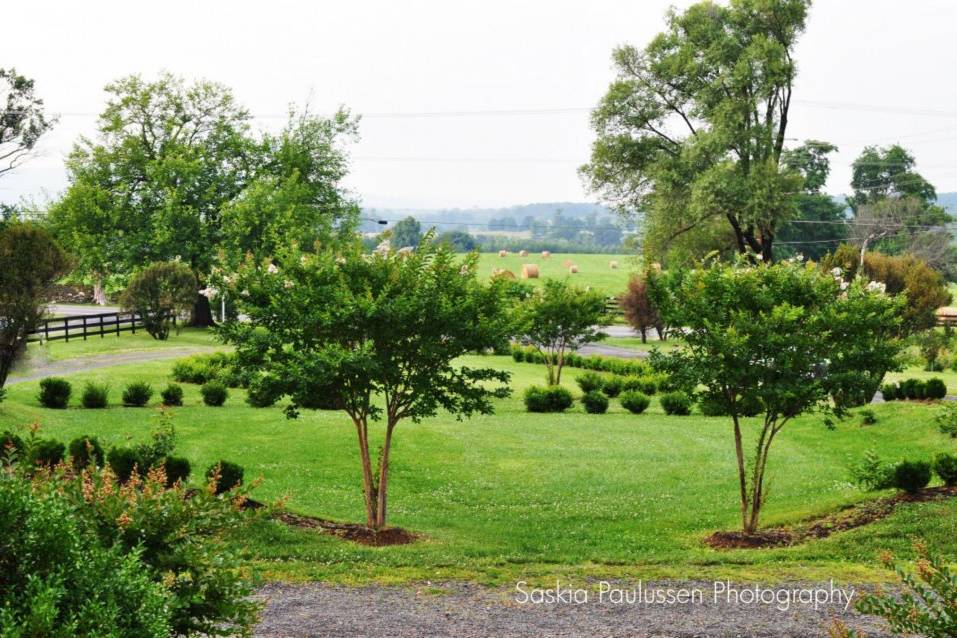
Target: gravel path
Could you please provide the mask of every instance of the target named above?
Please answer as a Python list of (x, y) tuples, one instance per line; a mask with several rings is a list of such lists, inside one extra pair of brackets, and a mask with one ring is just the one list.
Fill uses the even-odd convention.
[(645, 351), (641, 351), (617, 346), (607, 345), (598, 342), (587, 344), (579, 348), (576, 352), (582, 355), (596, 355), (621, 358), (626, 359), (633, 359), (646, 358), (649, 354)]
[(27, 361), (25, 369), (17, 370), (7, 379), (7, 385), (11, 384), (35, 380), (50, 376), (60, 376), (89, 371), (93, 369), (104, 368), (127, 364), (173, 359), (203, 352), (213, 352), (217, 348), (211, 347), (194, 346), (163, 349), (158, 349), (154, 351), (139, 351), (88, 356), (49, 362)]
[[(810, 606), (794, 604), (788, 611), (779, 611), (774, 605), (729, 603), (722, 595), (715, 603), (712, 582), (644, 583), (644, 588), (700, 588), (704, 599), (693, 604), (617, 604), (598, 600), (598, 592), (592, 589), (588, 603), (521, 604), (515, 589), (492, 589), (466, 584), (433, 585), (426, 587), (337, 587), (318, 584), (269, 584), (260, 590), (257, 597), (268, 603), (255, 635), (261, 638), (339, 637), (438, 638), (597, 637), (722, 637), (726, 636), (783, 637), (827, 636), (827, 627), (835, 617), (872, 637), (885, 636), (882, 621), (843, 611), (843, 603), (814, 609)], [(612, 583), (612, 587), (632, 590), (637, 583)], [(827, 583), (813, 586), (827, 588)]]

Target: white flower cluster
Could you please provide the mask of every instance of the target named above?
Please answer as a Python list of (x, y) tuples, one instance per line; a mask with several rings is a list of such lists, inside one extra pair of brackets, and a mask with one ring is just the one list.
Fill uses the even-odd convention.
[(272, 264), (271, 262), (267, 268), (267, 273), (272, 274), (277, 274), (279, 271), (278, 267), (273, 263)]
[(867, 290), (870, 292), (885, 293), (886, 291), (886, 285), (884, 282), (874, 281), (870, 281), (867, 286)]

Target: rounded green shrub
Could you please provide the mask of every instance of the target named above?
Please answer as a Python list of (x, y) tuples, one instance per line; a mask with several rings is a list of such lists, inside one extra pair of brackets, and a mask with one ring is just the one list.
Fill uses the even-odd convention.
[(242, 484), (244, 476), (244, 470), (240, 465), (224, 460), (222, 460), (209, 467), (206, 473), (206, 478), (212, 480), (214, 476), (218, 474), (215, 492), (219, 494), (223, 493), (237, 486)]
[(525, 353), (523, 348), (519, 346), (512, 344), (510, 351), (512, 357), (515, 362), (523, 362), (525, 359)]
[(583, 404), (585, 411), (591, 414), (602, 414), (607, 411), (609, 403), (608, 399), (604, 393), (594, 390), (584, 394), (581, 400)]
[(885, 401), (892, 401), (901, 398), (899, 395), (899, 388), (897, 384), (891, 383), (886, 383), (881, 386), (880, 390), (883, 397)]
[(618, 397), (623, 389), (623, 377), (615, 375), (609, 378), (605, 379), (603, 387), (601, 389), (604, 394), (610, 398)]
[(125, 387), (122, 397), (124, 406), (131, 407), (143, 407), (149, 402), (153, 394), (153, 390), (150, 384), (143, 382), (132, 382)]
[(935, 400), (939, 400), (945, 398), (947, 394), (947, 388), (945, 383), (939, 378), (934, 377), (926, 381), (925, 386), (925, 398)]
[(573, 402), (573, 398), (571, 392), (560, 386), (551, 386), (545, 387), (535, 386), (531, 386), (524, 392), (524, 400), (527, 411), (541, 413), (558, 412), (562, 412), (572, 406)]
[(933, 469), (946, 486), (953, 486), (957, 485), (957, 456), (944, 453), (940, 453), (934, 458)]
[(66, 379), (55, 377), (49, 377), (40, 381), (40, 390), (37, 398), (44, 407), (55, 409), (64, 409), (68, 405), (72, 390), (72, 386)]
[(141, 463), (140, 454), (138, 450), (128, 447), (114, 447), (107, 453), (107, 463), (115, 475), (120, 483), (126, 483), (136, 470), (140, 469)]
[(576, 382), (583, 393), (587, 393), (601, 390), (605, 382), (605, 378), (600, 374), (593, 372), (588, 372), (577, 377)]
[(205, 383), (201, 386), (200, 391), (204, 402), (207, 406), (216, 407), (222, 406), (228, 398), (228, 390), (225, 384), (217, 380), (213, 380)]
[(108, 385), (89, 382), (85, 384), (81, 397), (81, 404), (84, 408), (91, 409), (102, 409), (108, 407), (108, 399), (109, 389)]
[(620, 401), (623, 407), (630, 412), (634, 414), (640, 414), (646, 410), (650, 403), (650, 398), (646, 395), (636, 390), (630, 390), (621, 394)]
[(80, 470), (91, 465), (98, 467), (103, 466), (104, 460), (104, 452), (97, 438), (92, 436), (85, 435), (76, 438), (71, 441), (67, 447), (71, 461), (75, 469)]
[(894, 472), (894, 487), (909, 493), (914, 493), (927, 486), (931, 478), (931, 464), (925, 461), (903, 461), (896, 465)]
[(166, 476), (167, 486), (171, 486), (178, 481), (185, 483), (188, 479), (191, 472), (191, 465), (188, 459), (180, 457), (167, 457), (163, 465)]
[(63, 461), (65, 452), (65, 447), (63, 443), (52, 439), (45, 439), (36, 442), (32, 447), (30, 455), (31, 465), (42, 465), (48, 467), (55, 466)]
[(166, 386), (160, 393), (162, 404), (169, 407), (182, 406), (184, 393), (182, 387), (174, 382)]
[(275, 393), (265, 384), (260, 382), (252, 382), (247, 390), (247, 394), (246, 401), (249, 406), (256, 408), (265, 408), (270, 407), (275, 404), (278, 400)]
[(660, 402), (665, 413), (669, 415), (685, 416), (690, 414), (692, 403), (690, 397), (685, 393), (680, 391), (676, 391), (661, 395)]

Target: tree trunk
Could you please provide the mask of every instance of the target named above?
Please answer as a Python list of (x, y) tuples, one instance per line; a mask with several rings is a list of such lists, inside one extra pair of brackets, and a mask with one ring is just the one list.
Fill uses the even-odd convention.
[(354, 423), (357, 431), (363, 475), (363, 493), (365, 502), (367, 521), (366, 525), (370, 528), (374, 528), (376, 521), (376, 511), (377, 497), (375, 493), (375, 488), (371, 461), (369, 452), (367, 423), (364, 420), (354, 419)]
[(108, 300), (103, 285), (103, 279), (101, 275), (98, 274), (94, 276), (93, 291), (93, 299), (95, 304), (103, 306), (107, 304)]
[(393, 417), (390, 417), (387, 427), (382, 454), (379, 464), (379, 474), (376, 517), (374, 529), (378, 531), (385, 527), (387, 514), (387, 492), (388, 480), (389, 458), (392, 434), (396, 423)]
[(641, 340), (642, 344), (646, 344), (646, 329), (644, 326), (640, 328)]
[(749, 534), (753, 531), (750, 526), (749, 521), (749, 500), (747, 487), (746, 464), (744, 454), (741, 429), (737, 417), (733, 416), (735, 447), (739, 479), (739, 483), (741, 504), (742, 526), (744, 532)]
[(197, 327), (209, 327), (215, 325), (209, 300), (206, 296), (202, 295), (197, 292), (197, 294), (192, 311), (190, 325)]

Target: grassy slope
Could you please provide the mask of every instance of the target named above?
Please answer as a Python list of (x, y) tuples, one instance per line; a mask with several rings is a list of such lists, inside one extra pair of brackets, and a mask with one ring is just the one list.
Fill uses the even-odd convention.
[[(635, 269), (635, 255), (575, 254), (553, 253), (549, 259), (543, 259), (539, 253), (532, 253), (527, 257), (522, 257), (514, 252), (505, 257), (499, 257), (497, 253), (482, 253), (479, 268), (480, 277), (488, 277), (494, 268), (503, 268), (511, 271), (520, 279), (523, 264), (534, 264), (539, 266), (541, 277), (558, 278), (568, 277), (577, 284), (584, 286), (590, 286), (609, 295), (617, 295), (625, 290), (630, 273)], [(568, 268), (563, 265), (566, 260), (570, 260), (579, 267), (579, 272), (573, 275), (569, 274)], [(609, 262), (614, 260), (619, 261), (619, 268), (614, 270), (609, 267)], [(541, 279), (529, 280), (535, 284), (540, 284)]]
[[(493, 364), (512, 371), (516, 395), (497, 404), (497, 415), (460, 422), (446, 416), (399, 426), (392, 462), (390, 521), (426, 535), (426, 540), (410, 546), (372, 549), (265, 521), (241, 539), (259, 573), (268, 577), (313, 578), (351, 582), (465, 577), (490, 582), (507, 582), (519, 574), (533, 578), (578, 574), (695, 577), (733, 575), (750, 578), (871, 578), (883, 575), (875, 556), (884, 548), (906, 555), (909, 535), (918, 533), (944, 554), (957, 554), (957, 503), (912, 505), (878, 524), (798, 547), (765, 551), (714, 552), (700, 542), (709, 531), (737, 525), (733, 455), (728, 422), (719, 418), (665, 416), (655, 401), (646, 415), (627, 415), (614, 400), (609, 415), (586, 415), (578, 408), (565, 415), (525, 414), (519, 397), (524, 386), (541, 381), (542, 367), (501, 358), (470, 358), (468, 364)], [(297, 421), (286, 421), (279, 408), (248, 409), (241, 391), (233, 391), (225, 408), (202, 407), (197, 387), (187, 385), (186, 406), (174, 412), (181, 453), (190, 458), (196, 475), (220, 457), (244, 464), (248, 476), (264, 476), (254, 495), (263, 501), (286, 497), (291, 510), (336, 519), (357, 521), (363, 518), (354, 430), (343, 413), (307, 412)], [(771, 458), (772, 492), (765, 522), (788, 522), (868, 497), (846, 484), (847, 464), (872, 446), (887, 458), (924, 457), (955, 445), (936, 431), (927, 405), (895, 403), (875, 407), (880, 423), (865, 428), (849, 421), (828, 432), (817, 417), (806, 417), (789, 426), (778, 439)], [(46, 435), (66, 440), (83, 433), (97, 434), (108, 445), (146, 438), (156, 411), (115, 407), (103, 411), (42, 409), (35, 400), (36, 382), (11, 385), (8, 398), (0, 407), (0, 429), (40, 420)], [(77, 392), (85, 379), (106, 380), (114, 389), (114, 401), (124, 383), (142, 378), (158, 389), (168, 381), (170, 361), (92, 371), (72, 377)]]
[(81, 339), (71, 339), (69, 343), (62, 341), (56, 341), (44, 343), (35, 342), (28, 345), (28, 357), (37, 360), (57, 361), (79, 357), (128, 352), (148, 351), (171, 348), (218, 346), (210, 330), (191, 328), (181, 328), (178, 334), (174, 329), (168, 340), (160, 341), (152, 338), (144, 331), (139, 331), (135, 334), (125, 332), (118, 335), (109, 335), (90, 337), (85, 341)]

